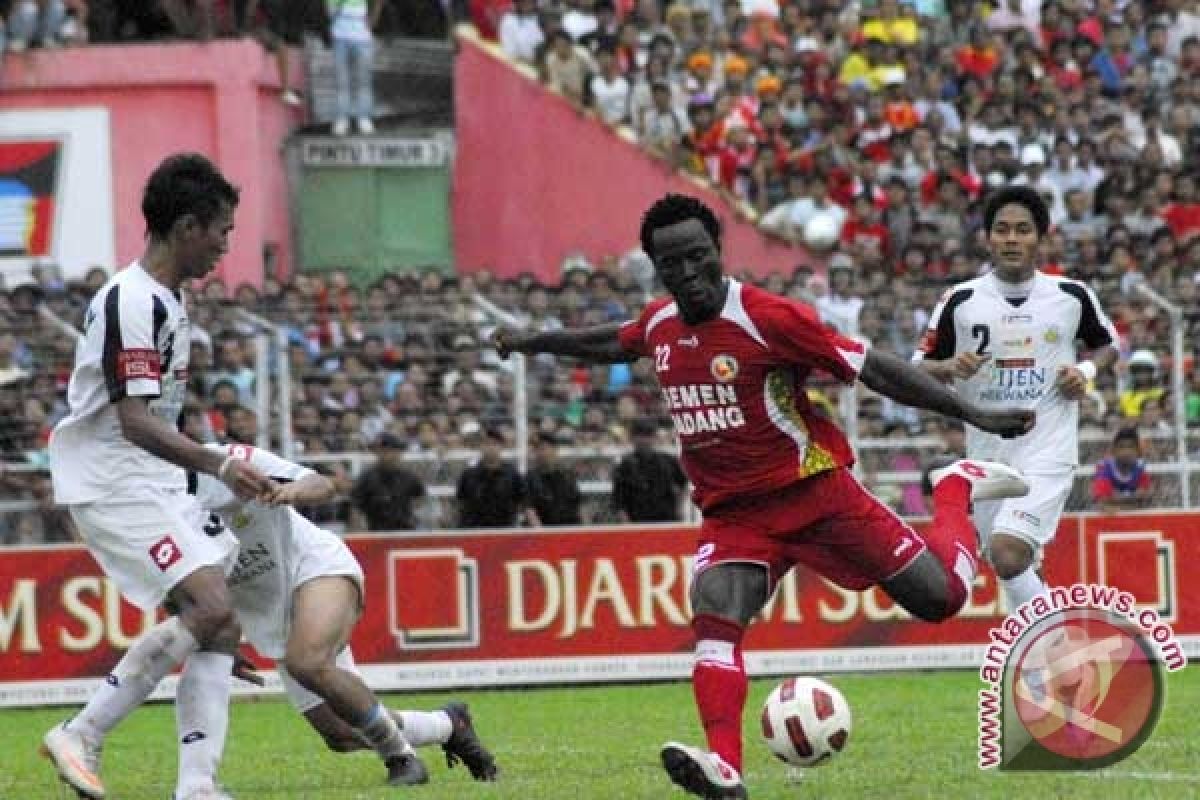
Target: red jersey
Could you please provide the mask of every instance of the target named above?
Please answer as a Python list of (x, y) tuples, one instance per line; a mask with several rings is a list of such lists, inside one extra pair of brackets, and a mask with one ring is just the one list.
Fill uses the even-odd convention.
[(866, 357), (865, 347), (822, 324), (813, 308), (728, 278), (727, 300), (719, 316), (694, 326), (683, 322), (671, 297), (651, 301), (639, 318), (623, 325), (618, 333), (621, 346), (630, 353), (653, 358), (664, 404), (670, 412), (681, 443), (683, 469), (695, 487), (693, 500), (704, 511), (733, 498), (759, 494), (782, 488), (816, 474), (853, 464), (853, 453), (841, 429), (811, 406), (803, 386), (813, 369), (820, 369), (847, 383), (855, 379)]

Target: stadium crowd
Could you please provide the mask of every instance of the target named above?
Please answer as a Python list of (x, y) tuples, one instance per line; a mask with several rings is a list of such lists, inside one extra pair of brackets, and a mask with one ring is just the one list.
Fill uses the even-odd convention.
[[(48, 48), (98, 43), (188, 40), (203, 41), (224, 37), (253, 36), (274, 51), (282, 44), (301, 45), (305, 36), (328, 39), (331, 18), (347, 0), (0, 0), (0, 52), (21, 53), (33, 48)], [(372, 0), (371, 5), (375, 9), (375, 32), (387, 36), (444, 36), (447, 28), (446, 11), (437, 0)]]
[[(1200, 145), (1200, 17), (1195, 0), (1153, 2), (1004, 0), (994, 3), (701, 0), (674, 3), (572, 0), (564, 6), (534, 0), (468, 3), (480, 31), (497, 37), (511, 58), (536, 64), (547, 83), (606, 125), (628, 125), (647, 150), (719, 188), (734, 207), (771, 234), (801, 242), (814, 215), (834, 216), (841, 232), (826, 275), (805, 269), (766, 277), (766, 288), (814, 303), (827, 323), (907, 356), (911, 354), (944, 287), (976, 274), (983, 257), (979, 200), (990, 187), (1013, 182), (1036, 185), (1052, 207), (1054, 227), (1043, 243), (1046, 269), (1082, 279), (1095, 288), (1121, 334), (1122, 361), (1116, 375), (1102, 373), (1081, 409), (1086, 463), (1099, 463), (1120, 431), (1134, 429), (1145, 461), (1175, 460), (1167, 317), (1133, 289), (1142, 281), (1184, 307), (1187, 342), (1200, 341), (1200, 207), (1193, 165)], [(298, 457), (317, 460), (341, 481), (354, 506), (322, 510), (319, 519), (369, 525), (372, 502), (341, 455), (403, 451), (405, 498), (415, 504), (428, 488), (452, 487), (488, 441), (514, 447), (512, 371), (484, 346), (495, 321), (471, 300), (477, 294), (538, 328), (620, 320), (636, 314), (655, 288), (645, 257), (634, 251), (592, 263), (573, 257), (563, 265), (561, 286), (540, 286), (529, 276), (500, 281), (489, 273), (399, 272), (359, 287), (345, 270), (267, 280), (262, 289), (211, 282), (195, 295), (189, 431), (199, 438), (252, 440), (260, 424), (277, 433), (279, 421), (254, 418), (254, 327), (236, 312), (249, 309), (286, 328), (292, 380), (292, 430)], [(4, 500), (34, 505), (34, 511), (1, 515), (0, 541), (41, 541), (66, 536), (42, 474), (46, 436), (62, 412), (73, 343), (39, 305), (76, 327), (105, 270), (65, 284), (47, 264), (30, 284), (0, 293), (0, 456), (11, 466), (0, 479)], [(581, 368), (539, 357), (528, 364), (527, 395), (536, 466), (566, 454), (578, 481), (608, 480), (637, 419), (658, 419), (651, 441), (668, 450), (674, 443), (647, 364)], [(926, 511), (918, 481), (873, 481), (873, 475), (919, 472), (932, 448), (961, 448), (960, 431), (858, 390), (858, 437), (896, 443), (860, 452), (864, 473), (900, 512)], [(398, 515), (403, 525), (454, 525), (458, 516), (433, 505)], [(1188, 354), (1187, 424), (1200, 428), (1200, 374)], [(828, 384), (813, 396), (831, 414), (839, 414), (839, 388)], [(1178, 485), (1164, 479), (1146, 502), (1178, 503)], [(582, 512), (589, 522), (627, 518), (606, 503)], [(1084, 483), (1069, 507), (1092, 503)]]

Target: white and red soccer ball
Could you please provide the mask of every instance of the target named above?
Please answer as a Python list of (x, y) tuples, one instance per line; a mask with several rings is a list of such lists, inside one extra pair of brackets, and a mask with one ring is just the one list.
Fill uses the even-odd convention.
[(776, 757), (792, 766), (811, 767), (824, 763), (845, 748), (852, 726), (852, 715), (846, 699), (838, 689), (819, 679), (811, 677), (793, 677), (782, 682), (767, 697), (762, 710), (761, 721), (763, 738)]

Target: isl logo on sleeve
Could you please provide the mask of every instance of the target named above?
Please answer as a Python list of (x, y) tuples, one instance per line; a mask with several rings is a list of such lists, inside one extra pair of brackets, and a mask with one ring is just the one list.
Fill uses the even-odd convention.
[(1052, 589), (1018, 608), (992, 631), (980, 674), (986, 685), (980, 693), (979, 767), (1006, 770), (1074, 770), (1102, 768), (1117, 763), (1137, 751), (1152, 735), (1164, 704), (1166, 674), (1186, 666), (1186, 660), (1172, 630), (1153, 609), (1137, 607), (1132, 595), (1109, 586), (1081, 585)]

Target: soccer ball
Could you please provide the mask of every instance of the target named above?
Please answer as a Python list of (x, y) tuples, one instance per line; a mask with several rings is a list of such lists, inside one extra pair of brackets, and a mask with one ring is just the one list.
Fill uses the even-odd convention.
[(840, 233), (840, 226), (835, 218), (831, 214), (820, 212), (810, 217), (803, 227), (803, 239), (808, 248), (817, 251), (827, 251), (837, 243)]
[(761, 716), (762, 734), (768, 746), (777, 758), (791, 765), (803, 767), (813, 767), (825, 762), (844, 748), (851, 730), (852, 720), (849, 705), (840, 691), (822, 680), (810, 677), (794, 677), (784, 681), (771, 692), (764, 704)]

